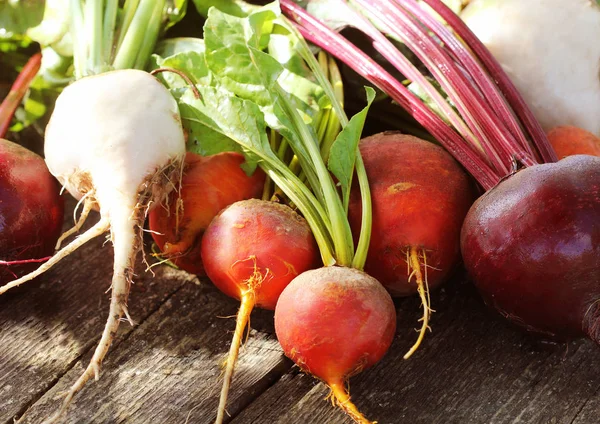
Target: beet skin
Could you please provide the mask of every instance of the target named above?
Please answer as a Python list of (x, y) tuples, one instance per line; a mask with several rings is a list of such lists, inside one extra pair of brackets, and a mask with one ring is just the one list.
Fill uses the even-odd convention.
[(566, 158), (556, 163), (539, 165), (524, 169), (500, 183), (476, 201), (466, 217), (461, 236), (461, 247), (465, 265), (486, 302), (513, 322), (531, 331), (560, 339), (570, 339), (588, 336), (598, 342), (600, 338), (600, 308), (598, 304), (600, 297), (600, 157), (578, 155)]
[[(463, 169), (443, 148), (415, 137), (387, 131), (361, 140), (360, 147), (371, 188), (373, 212), (372, 234), (365, 271), (380, 281), (393, 296), (406, 296), (417, 292), (417, 284), (408, 281), (407, 262), (407, 253), (413, 246), (426, 255), (420, 259), (422, 263), (426, 260), (427, 283), (429, 288), (437, 287), (455, 267), (460, 257), (460, 231), (462, 223), (475, 197), (472, 183)], [(360, 194), (358, 184), (354, 183), (349, 211), (350, 222), (356, 241), (360, 231), (361, 217)]]
[(207, 275), (221, 291), (231, 297), (238, 299), (250, 288), (255, 292), (255, 305), (265, 309), (274, 309), (278, 298), (283, 289), (299, 274), (318, 265), (320, 257), (316, 242), (306, 221), (289, 207), (278, 203), (254, 199), (234, 203), (222, 211), (211, 223), (204, 234), (201, 248), (202, 258)]
[[(64, 206), (64, 201), (60, 194), (60, 187), (57, 181), (49, 172), (44, 161), (41, 157), (21, 146), (0, 138), (0, 260), (12, 261), (42, 258), (53, 254), (55, 245), (62, 229)], [(33, 264), (29, 266), (10, 266), (0, 265), (0, 284), (4, 284), (40, 265)]]
[(224, 208), (237, 201), (259, 197), (262, 193), (265, 177), (264, 171), (257, 169), (252, 176), (247, 176), (240, 166), (245, 161), (241, 153), (227, 152), (205, 157), (189, 152), (185, 156), (185, 168), (180, 191), (175, 190), (170, 194), (169, 208), (159, 207), (153, 209), (149, 216), (149, 225), (152, 236), (162, 253), (162, 256), (183, 270), (198, 275), (205, 275), (200, 253), (202, 236), (213, 218)]

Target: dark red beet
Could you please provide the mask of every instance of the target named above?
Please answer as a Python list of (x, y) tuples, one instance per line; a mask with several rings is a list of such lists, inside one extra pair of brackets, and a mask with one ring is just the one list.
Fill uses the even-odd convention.
[(511, 176), (477, 200), (467, 215), (461, 234), (461, 246), (465, 265), (486, 302), (511, 321), (531, 331), (561, 339), (571, 339), (587, 336), (600, 342), (600, 308), (598, 304), (600, 297), (600, 158), (580, 155), (566, 158), (556, 163), (539, 165), (524, 169)]
[[(0, 139), (0, 261), (15, 261), (42, 258), (53, 254), (55, 245), (62, 229), (64, 206), (64, 201), (60, 194), (60, 185), (49, 172), (43, 159), (36, 154), (10, 141)], [(0, 283), (4, 284), (29, 271), (29, 266), (12, 266), (0, 265)]]

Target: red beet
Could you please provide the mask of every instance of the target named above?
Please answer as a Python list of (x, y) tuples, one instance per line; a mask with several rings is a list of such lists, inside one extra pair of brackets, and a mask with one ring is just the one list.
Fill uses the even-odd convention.
[[(421, 335), (406, 357), (416, 350), (427, 328), (430, 310), (427, 289), (439, 286), (460, 260), (460, 232), (463, 221), (474, 199), (474, 190), (468, 176), (453, 158), (441, 147), (415, 137), (387, 131), (361, 140), (360, 147), (371, 188), (373, 211), (373, 221), (370, 248), (364, 270), (380, 281), (393, 296), (405, 296), (419, 292), (423, 303), (424, 313)], [(349, 211), (350, 221), (356, 240), (360, 231), (361, 218), (360, 194), (358, 184), (354, 184)]]
[(266, 175), (258, 168), (251, 177), (247, 176), (239, 166), (245, 161), (240, 153), (228, 152), (206, 157), (188, 152), (185, 159), (185, 169), (180, 192), (171, 192), (169, 209), (159, 207), (152, 210), (149, 216), (149, 227), (152, 232), (152, 236), (165, 258), (184, 270), (197, 275), (205, 275), (200, 252), (202, 235), (214, 217), (224, 208), (237, 201), (258, 197), (261, 195)]
[(600, 308), (598, 304), (600, 297), (600, 157), (578, 155), (566, 158), (556, 163), (533, 166), (522, 170), (511, 176), (477, 200), (468, 214), (462, 230), (461, 243), (465, 265), (486, 302), (511, 321), (531, 331), (561, 339), (570, 339), (587, 336), (600, 342)]
[[(52, 254), (62, 228), (64, 207), (64, 201), (60, 194), (60, 185), (49, 172), (43, 159), (36, 154), (14, 143), (0, 138), (0, 260), (8, 262), (42, 258)], [(0, 265), (0, 283), (2, 284), (15, 279), (17, 275), (23, 274), (29, 271), (29, 266), (12, 266)]]
[(391, 297), (377, 280), (361, 271), (344, 267), (325, 267), (305, 272), (294, 279), (281, 294), (275, 312), (275, 328), (278, 339), (286, 355), (304, 371), (313, 375), (328, 384), (338, 405), (357, 422), (370, 423), (355, 407), (345, 389), (348, 378), (370, 367), (384, 356), (392, 342), (396, 326), (396, 313)]
[(234, 203), (216, 216), (204, 233), (201, 251), (206, 273), (213, 283), (225, 294), (242, 301), (236, 320), (236, 328), (228, 357), (218, 414), (217, 422), (223, 421), (228, 390), (243, 333), (254, 306), (273, 310), (281, 293), (288, 284), (299, 274), (318, 265), (320, 259), (318, 247), (306, 221), (289, 207), (281, 204), (260, 200), (252, 199)]

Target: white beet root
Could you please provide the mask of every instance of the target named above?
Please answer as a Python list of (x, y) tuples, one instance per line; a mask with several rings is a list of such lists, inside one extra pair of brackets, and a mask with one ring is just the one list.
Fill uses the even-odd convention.
[(58, 98), (45, 137), (45, 157), (49, 170), (74, 197), (84, 202), (84, 213), (75, 227), (79, 227), (92, 207), (100, 212), (100, 221), (57, 253), (37, 270), (0, 288), (0, 294), (39, 275), (89, 240), (109, 230), (114, 249), (114, 263), (110, 312), (101, 340), (88, 367), (67, 394), (61, 408), (46, 422), (53, 422), (62, 416), (74, 396), (92, 376), (98, 379), (100, 366), (111, 344), (122, 316), (129, 318), (127, 303), (135, 259), (142, 245), (141, 235), (145, 216), (152, 207), (165, 201), (170, 191), (178, 187), (185, 153), (185, 141), (177, 105), (170, 93), (158, 80), (146, 72), (135, 70), (120, 70), (80, 79), (65, 89)]
[(560, 125), (573, 125), (600, 136), (600, 31), (600, 8), (595, 0), (472, 0), (460, 16), (498, 60), (546, 131)]

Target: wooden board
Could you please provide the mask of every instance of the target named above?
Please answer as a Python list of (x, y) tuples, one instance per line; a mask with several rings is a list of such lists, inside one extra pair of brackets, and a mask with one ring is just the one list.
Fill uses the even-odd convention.
[[(541, 341), (512, 327), (487, 310), (463, 274), (458, 274), (448, 285), (433, 295), (433, 331), (413, 358), (405, 362), (402, 356), (415, 339), (420, 307), (417, 299), (397, 300), (398, 332), (391, 350), (381, 363), (351, 380), (351, 393), (356, 403), (367, 416), (382, 423), (454, 423), (458, 424), (517, 423), (595, 424), (599, 423), (600, 350), (587, 340), (558, 345)], [(136, 326), (124, 322), (104, 364), (100, 382), (90, 382), (78, 396), (63, 423), (213, 423), (220, 389), (220, 364), (228, 349), (238, 303), (222, 295), (209, 282), (165, 266), (154, 267), (155, 275), (145, 272), (141, 262), (128, 306)], [(61, 393), (75, 381), (91, 357), (108, 313), (109, 287), (112, 268), (112, 247), (101, 237), (86, 245), (42, 277), (0, 297), (0, 424), (12, 424), (15, 417), (26, 423), (39, 423), (60, 405)], [(228, 407), (231, 423), (346, 424), (350, 420), (325, 400), (329, 389), (311, 377), (303, 374), (284, 357), (274, 336), (272, 311), (254, 311), (252, 318), (252, 331), (240, 357)], [(90, 216), (88, 226), (97, 220), (96, 214)], [(73, 220), (67, 213), (65, 227)]]

